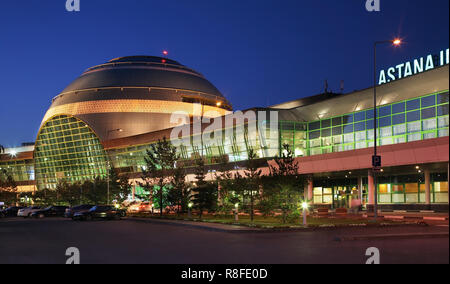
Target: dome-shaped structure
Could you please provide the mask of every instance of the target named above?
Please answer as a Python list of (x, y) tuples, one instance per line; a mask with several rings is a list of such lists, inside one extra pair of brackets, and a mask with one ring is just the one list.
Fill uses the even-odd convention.
[[(177, 111), (184, 111), (193, 116), (202, 114), (195, 111), (194, 103), (202, 104), (201, 111), (204, 115), (211, 111), (215, 111), (215, 116), (224, 115), (231, 110), (230, 104), (217, 89), (201, 74), (175, 61), (166, 58), (150, 56), (130, 56), (114, 59), (104, 64), (87, 69), (81, 76), (74, 81), (60, 94), (54, 98), (51, 106), (44, 118), (42, 124), (54, 117), (60, 115), (67, 115), (75, 117), (87, 123), (102, 141), (121, 137), (132, 136), (173, 127), (170, 121), (171, 114)], [(119, 129), (122, 131), (111, 131)]]

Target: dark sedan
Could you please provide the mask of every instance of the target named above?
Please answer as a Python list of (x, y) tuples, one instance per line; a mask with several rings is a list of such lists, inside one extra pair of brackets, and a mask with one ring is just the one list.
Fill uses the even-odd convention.
[(63, 217), (65, 212), (67, 208), (67, 206), (51, 206), (42, 210), (36, 211), (31, 214), (31, 217), (37, 218), (52, 217)]
[(25, 207), (20, 207), (14, 206), (5, 209), (1, 211), (0, 212), (0, 218), (11, 217), (16, 217), (19, 210)]
[(96, 205), (82, 204), (84, 205), (81, 205), (75, 206), (71, 208), (67, 208), (65, 212), (64, 217), (68, 218), (72, 218), (75, 213), (84, 212), (84, 211), (88, 211)]
[(88, 211), (82, 211), (74, 214), (72, 218), (74, 220), (84, 220), (88, 221), (90, 220), (97, 219), (120, 220), (120, 218), (124, 216), (124, 214), (123, 210), (118, 209), (113, 206), (95, 206)]

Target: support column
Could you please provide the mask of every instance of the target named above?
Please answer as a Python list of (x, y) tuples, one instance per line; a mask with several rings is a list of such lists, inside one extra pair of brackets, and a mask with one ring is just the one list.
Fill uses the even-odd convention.
[(136, 184), (134, 183), (132, 187), (132, 200), (135, 201), (135, 196), (136, 188)]
[(310, 199), (312, 204), (314, 203), (313, 196), (313, 179), (311, 176), (308, 180), (308, 186), (307, 190), (308, 188), (307, 195), (308, 193), (307, 197), (309, 201)]
[(425, 203), (426, 205), (430, 205), (431, 203), (431, 181), (430, 172), (429, 170), (425, 170), (424, 172), (425, 180)]
[(374, 182), (374, 178), (372, 170), (369, 170), (368, 173), (368, 205), (374, 205), (375, 201), (375, 193)]

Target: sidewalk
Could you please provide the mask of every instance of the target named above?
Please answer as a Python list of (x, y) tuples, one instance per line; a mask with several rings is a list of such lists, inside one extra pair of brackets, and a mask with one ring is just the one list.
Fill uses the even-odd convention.
[[(422, 212), (412, 212), (398, 211), (394, 211), (392, 212), (379, 212), (378, 216), (387, 219), (405, 220), (408, 219), (414, 220), (437, 221), (448, 221), (449, 219), (449, 214), (447, 213), (436, 213), (424, 211)], [(364, 213), (362, 216), (365, 218), (373, 217), (375, 215), (372, 213)]]

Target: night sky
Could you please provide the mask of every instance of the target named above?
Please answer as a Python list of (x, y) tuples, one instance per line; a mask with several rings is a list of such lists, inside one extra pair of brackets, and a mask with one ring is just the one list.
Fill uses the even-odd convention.
[(165, 48), (170, 52), (169, 57), (204, 74), (232, 103), (236, 110), (257, 106), (266, 106), (317, 94), (323, 91), (326, 78), (332, 91), (339, 91), (339, 80), (345, 80), (345, 93), (372, 86), (372, 45), (375, 40), (385, 40), (399, 36), (407, 42), (401, 48), (383, 47), (379, 54), (379, 66), (385, 68), (431, 53), (436, 53), (449, 47), (449, 0), (381, 0), (381, 13), (370, 13), (365, 10), (365, 0), (276, 0), (271, 1), (255, 0), (81, 0), (81, 13), (70, 13), (65, 10), (65, 0), (2, 0), (0, 11), (0, 48), (1, 60), (0, 143), (8, 147), (35, 140), (40, 123), (52, 99), (87, 68), (120, 56), (135, 55), (160, 55)]

